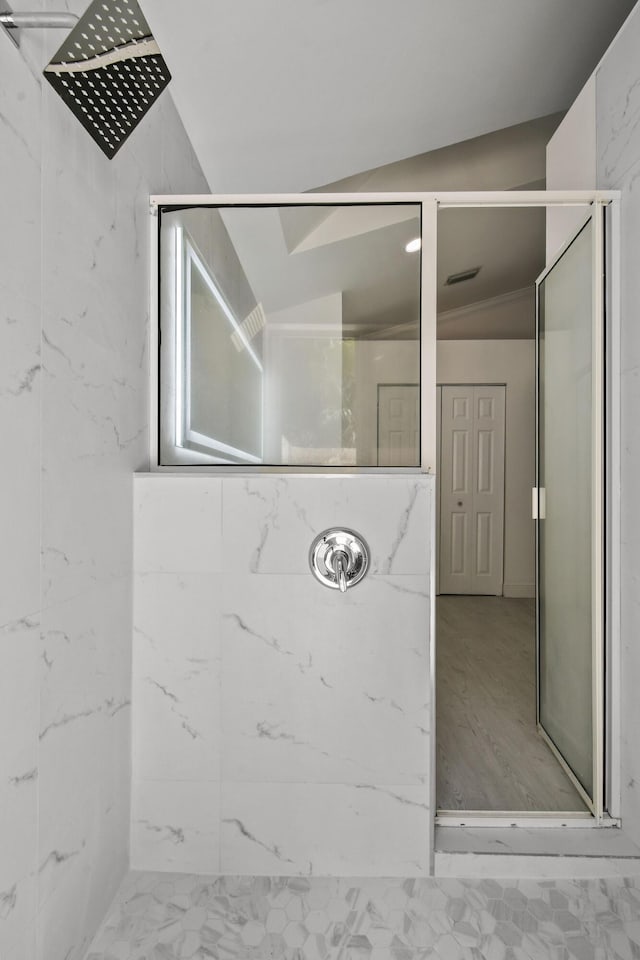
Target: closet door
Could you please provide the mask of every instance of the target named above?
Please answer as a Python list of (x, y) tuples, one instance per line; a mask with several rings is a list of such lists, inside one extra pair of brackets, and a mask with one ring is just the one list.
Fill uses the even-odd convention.
[(442, 405), (440, 485), (440, 542), (439, 591), (446, 594), (470, 594), (501, 595), (503, 583), (505, 395), (505, 387), (500, 385), (442, 385)]

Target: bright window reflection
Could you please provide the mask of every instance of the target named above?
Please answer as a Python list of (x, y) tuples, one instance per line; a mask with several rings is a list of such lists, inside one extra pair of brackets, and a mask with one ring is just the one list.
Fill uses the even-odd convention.
[(208, 268), (183, 227), (176, 226), (177, 271), (176, 324), (176, 445), (211, 454), (217, 458), (242, 462), (261, 463), (263, 454), (263, 403), (262, 364), (248, 338), (231, 311)]
[(408, 256), (404, 247), (420, 230), (420, 206), (413, 204), (348, 204), (344, 205), (160, 208), (160, 462), (166, 466), (209, 463), (324, 466), (419, 466), (419, 416), (414, 399), (419, 390), (420, 254)]

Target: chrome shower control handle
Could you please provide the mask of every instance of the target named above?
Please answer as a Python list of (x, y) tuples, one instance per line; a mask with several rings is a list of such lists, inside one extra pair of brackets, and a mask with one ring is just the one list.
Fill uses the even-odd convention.
[(349, 567), (349, 559), (342, 549), (334, 552), (332, 560), (333, 571), (341, 593), (345, 593), (347, 588), (346, 574)]
[(363, 538), (354, 531), (347, 528), (330, 528), (319, 535), (312, 543), (309, 555), (309, 561), (312, 572), (323, 585), (339, 590), (343, 593), (360, 581), (366, 573), (369, 565), (369, 549)]

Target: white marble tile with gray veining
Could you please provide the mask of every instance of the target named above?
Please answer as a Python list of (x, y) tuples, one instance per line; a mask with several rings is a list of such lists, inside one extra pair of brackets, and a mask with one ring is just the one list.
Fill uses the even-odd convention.
[(502, 855), (473, 853), (459, 854), (436, 852), (434, 859), (434, 871), (436, 876), (445, 879), (472, 878), (500, 878), (521, 881), (528, 878), (553, 881), (562, 878), (570, 877), (578, 881), (597, 878), (609, 878), (640, 877), (640, 860), (627, 857), (615, 857), (547, 855)]
[(138, 475), (134, 480), (135, 569), (139, 572), (215, 573), (227, 568), (227, 557), (223, 554), (221, 533), (222, 519), (222, 481), (213, 477), (188, 477), (182, 478)]
[(119, 870), (126, 861), (126, 850), (122, 845), (122, 831), (128, 823), (129, 797), (122, 787), (128, 780), (130, 763), (126, 751), (130, 728), (128, 712), (123, 709), (112, 715), (100, 712), (75, 720), (52, 732), (41, 741), (39, 773), (40, 799), (40, 820), (38, 862), (39, 902), (42, 907), (51, 897), (60, 897), (76, 887), (79, 875), (90, 873), (101, 874)]
[(136, 581), (134, 625), (133, 696), (133, 756), (134, 776), (139, 779), (164, 780), (218, 780), (220, 764), (220, 671), (219, 588), (210, 574), (137, 574)]
[(38, 752), (37, 748), (40, 674), (39, 662), (40, 644), (40, 621), (38, 615), (30, 615), (0, 627), (0, 754), (3, 760), (0, 778), (0, 788), (14, 791), (33, 783), (37, 777)]
[[(43, 610), (40, 661), (39, 785), (38, 878), (39, 928), (50, 950), (79, 950), (100, 916), (100, 891), (111, 891), (126, 862), (126, 847), (123, 842), (129, 820), (130, 734), (130, 623), (131, 583), (124, 576), (113, 583), (100, 585), (68, 601)], [(69, 913), (75, 902), (76, 914)]]
[(629, 18), (597, 69), (596, 78), (596, 136), (598, 175), (597, 181), (600, 188), (617, 188), (624, 186), (630, 188), (640, 175), (640, 72), (637, 53), (640, 46), (640, 16), (636, 10)]
[(613, 828), (595, 830), (589, 827), (574, 827), (559, 832), (557, 828), (525, 827), (521, 826), (516, 829), (509, 827), (499, 828), (477, 827), (449, 827), (444, 825), (436, 827), (436, 849), (444, 853), (511, 854), (518, 856), (542, 856), (554, 853), (558, 856), (606, 857), (635, 858), (640, 857), (640, 850), (621, 829)]
[[(0, 710), (11, 709), (0, 734), (9, 764), (0, 802), (4, 815), (0, 829), (0, 955), (8, 960), (79, 960), (126, 866), (129, 830), (131, 656), (132, 472), (147, 464), (148, 194), (171, 188), (200, 192), (207, 188), (169, 96), (161, 111), (145, 119), (145, 134), (133, 152), (128, 144), (114, 161), (107, 160), (40, 73), (61, 40), (55, 31), (25, 31), (19, 51), (0, 30), (0, 175), (11, 187), (3, 196), (4, 229), (0, 240), (0, 426), (11, 456), (2, 470), (0, 520), (8, 560), (0, 569), (5, 589), (0, 600), (0, 626), (38, 612), (43, 591), (42, 639), (28, 672), (25, 658), (34, 656), (31, 642), (18, 649), (9, 637), (0, 638), (0, 659), (10, 658), (9, 689)], [(83, 0), (66, 0), (62, 5), (84, 13)], [(18, 843), (30, 862), (13, 862)], [(28, 703), (33, 730), (22, 715)]]
[(42, 745), (48, 738), (63, 735), (65, 727), (98, 715), (108, 718), (115, 716), (120, 710), (129, 710), (131, 702), (130, 669), (126, 659), (130, 648), (128, 606), (131, 601), (131, 585), (124, 577), (113, 583), (98, 586), (76, 598), (43, 610), (40, 667), (40, 719), (39, 740)]
[(39, 951), (34, 955), (41, 960), (46, 960), (50, 958), (81, 957), (85, 955), (94, 934), (104, 916), (104, 908), (100, 898), (95, 895), (96, 889), (111, 901), (127, 865), (121, 850), (117, 831), (109, 830), (109, 825), (105, 822), (103, 843), (100, 848), (83, 849), (72, 859), (65, 862), (63, 871), (45, 899), (39, 898), (37, 919), (38, 941)]
[(119, 464), (128, 462), (130, 448), (141, 440), (141, 422), (140, 407), (144, 394), (144, 379), (137, 360), (125, 364), (118, 353), (73, 330), (66, 324), (57, 329), (49, 323), (43, 333), (43, 366), (48, 398), (51, 407), (50, 418), (62, 415), (71, 425), (70, 435), (60, 438), (61, 447), (47, 451), (55, 465), (70, 463), (76, 468), (87, 465), (89, 458), (102, 459), (102, 468), (109, 459)]
[(39, 672), (38, 661), (40, 628), (37, 617), (25, 617), (0, 628), (0, 754), (2, 761), (0, 780), (0, 808), (2, 812), (0, 830), (0, 955), (14, 958), (32, 956), (34, 947), (33, 928), (33, 912), (36, 901), (35, 881), (37, 860), (38, 808), (38, 692)]
[(407, 477), (281, 477), (225, 478), (223, 482), (224, 517), (224, 547), (229, 569), (241, 572), (273, 574), (306, 574), (308, 570), (308, 551), (315, 536), (331, 526), (344, 526), (356, 530), (371, 547), (371, 573), (399, 575), (425, 574), (429, 567), (428, 543), (423, 531), (428, 530), (430, 491), (434, 479), (425, 476)]
[(0, 176), (5, 187), (2, 196), (3, 229), (0, 233), (0, 284), (5, 288), (37, 305), (40, 298), (41, 175), (41, 113), (40, 88), (18, 52), (3, 33), (0, 61), (0, 137), (2, 144), (0, 155)]
[(424, 577), (366, 579), (343, 595), (309, 578), (230, 576), (221, 594), (222, 634), (222, 775), (225, 780), (351, 783), (425, 783), (429, 770), (428, 599)]
[(219, 873), (220, 835), (220, 785), (214, 782), (133, 780), (131, 840), (131, 863), (135, 869), (191, 871)]
[(40, 411), (41, 365), (40, 350), (41, 234), (40, 101), (39, 86), (8, 38), (4, 36), (0, 64), (0, 180), (5, 186), (2, 198), (3, 228), (0, 232), (0, 434), (3, 438), (4, 466), (0, 480), (0, 525), (3, 547), (0, 563), (0, 624), (6, 624), (36, 610), (39, 606), (40, 474)]
[(37, 876), (34, 872), (14, 882), (9, 886), (0, 888), (0, 950), (3, 960), (19, 960), (36, 955), (36, 933), (34, 920), (37, 910)]
[[(111, 581), (131, 572), (131, 532), (130, 509), (132, 480), (129, 471), (138, 460), (144, 432), (140, 419), (132, 410), (140, 404), (142, 397), (128, 386), (115, 354), (78, 335), (74, 345), (54, 343), (45, 331), (43, 338), (43, 387), (45, 402), (43, 407), (42, 540), (43, 600), (45, 607), (62, 602), (102, 583)], [(66, 422), (67, 428), (61, 436), (55, 426)]]
[[(150, 813), (134, 826), (137, 866), (172, 869), (162, 852), (187, 864), (192, 853), (174, 849), (175, 834), (155, 828), (180, 825), (153, 815), (153, 781), (188, 792), (219, 778), (223, 799), (278, 796), (288, 814), (275, 809), (263, 832), (250, 828), (236, 811), (213, 824), (200, 810), (197, 828), (222, 830), (222, 848), (243, 864), (224, 869), (271, 870), (285, 839), (290, 844), (288, 871), (307, 872), (309, 859), (320, 859), (324, 870), (371, 873), (425, 871), (428, 853), (429, 741), (429, 588), (427, 551), (401, 554), (427, 527), (432, 481), (428, 478), (343, 479), (292, 478), (136, 478), (136, 624), (134, 666), (134, 776)], [(354, 504), (373, 527), (383, 515), (386, 541), (374, 556), (379, 568), (343, 595), (316, 582), (307, 565), (308, 542), (313, 532), (307, 510), (327, 521), (333, 509), (345, 516)], [(304, 531), (304, 564), (293, 577), (288, 571), (256, 576), (261, 564), (234, 567), (233, 550), (247, 545), (261, 527), (253, 505), (268, 513), (283, 550)], [(316, 830), (314, 788), (351, 824), (343, 830), (331, 820)], [(298, 797), (311, 835), (305, 839), (302, 814), (293, 814), (289, 797)], [(380, 573), (404, 556), (399, 575)], [(226, 527), (221, 542), (218, 523), (223, 515)], [(246, 826), (254, 841), (234, 821)], [(289, 496), (293, 481), (297, 500)]]
[[(45, 320), (46, 329), (55, 343), (74, 335), (89, 339), (97, 346), (115, 352), (123, 366), (129, 367), (136, 362), (146, 339), (145, 319), (149, 309), (141, 275), (146, 267), (140, 256), (140, 236), (144, 225), (139, 216), (139, 205), (148, 200), (136, 191), (144, 189), (144, 183), (138, 171), (134, 170), (135, 180), (127, 185), (128, 194), (119, 201), (108, 189), (96, 196), (92, 204), (87, 208), (84, 191), (69, 192), (75, 176), (74, 170), (52, 171), (46, 167), (44, 185), (44, 214), (51, 229), (45, 251), (47, 314)], [(68, 262), (77, 264), (73, 285), (69, 283)]]
[[(0, 355), (0, 409), (7, 418), (7, 429), (10, 424), (10, 414), (17, 422), (15, 432), (21, 431), (26, 434), (29, 424), (29, 413), (24, 406), (29, 397), (36, 396), (41, 376), (40, 337), (40, 307), (29, 297), (15, 290), (10, 276), (4, 276), (0, 274), (0, 341), (2, 348)], [(39, 283), (36, 277), (35, 286)]]
[(640, 845), (640, 765), (637, 746), (640, 735), (640, 702), (637, 695), (637, 679), (640, 662), (636, 640), (640, 626), (640, 604), (638, 600), (638, 584), (640, 576), (640, 509), (636, 493), (638, 470), (640, 463), (640, 441), (636, 427), (640, 385), (640, 331), (637, 321), (637, 306), (640, 299), (640, 274), (637, 267), (637, 252), (640, 233), (640, 62), (638, 56), (640, 41), (640, 8), (636, 6), (599, 65), (596, 76), (597, 150), (597, 179), (599, 187), (620, 189), (620, 302), (621, 306), (620, 357), (622, 371), (620, 387), (621, 419), (621, 521), (620, 525), (621, 663), (621, 770), (622, 817), (625, 828)]
[(320, 783), (235, 783), (228, 781), (221, 785), (220, 871), (224, 874), (272, 874), (310, 876), (421, 876), (428, 874), (429, 813), (427, 788), (423, 786)]

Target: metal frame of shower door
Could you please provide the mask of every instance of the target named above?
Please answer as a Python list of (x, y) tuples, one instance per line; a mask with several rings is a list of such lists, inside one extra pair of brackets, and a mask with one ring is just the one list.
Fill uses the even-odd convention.
[[(420, 467), (387, 468), (386, 472), (393, 474), (436, 473), (436, 431), (435, 402), (436, 356), (432, 345), (436, 340), (437, 276), (431, 265), (436, 255), (436, 236), (437, 200), (435, 195), (411, 192), (375, 193), (344, 193), (180, 195), (150, 195), (150, 325), (149, 336), (150, 358), (149, 404), (150, 416), (150, 472), (175, 473), (176, 467), (159, 466), (158, 418), (159, 370), (159, 234), (158, 208), (162, 206), (288, 206), (303, 205), (308, 206), (386, 204), (413, 204), (421, 207), (421, 331), (420, 362), (421, 390)], [(231, 475), (249, 470), (267, 473), (313, 474), (324, 475), (337, 472), (342, 476), (379, 473), (386, 468), (357, 468), (270, 466), (223, 465), (179, 466), (180, 476), (190, 472)]]
[[(158, 313), (159, 309), (158, 274), (158, 207), (162, 205), (302, 204), (309, 205), (398, 202), (422, 204), (421, 297), (421, 473), (435, 474), (437, 467), (436, 426), (437, 238), (437, 214), (440, 209), (467, 207), (540, 207), (602, 205), (610, 204), (613, 209), (609, 264), (614, 280), (608, 318), (609, 406), (609, 457), (607, 515), (610, 519), (609, 542), (610, 561), (607, 617), (609, 626), (607, 723), (612, 733), (606, 773), (608, 808), (612, 818), (620, 815), (620, 634), (619, 630), (620, 552), (619, 463), (620, 459), (619, 340), (619, 191), (483, 191), (375, 193), (222, 195), (155, 195), (150, 197), (151, 288), (150, 293), (150, 447), (152, 471), (170, 473), (172, 468), (158, 468)], [(489, 826), (513, 825), (567, 826), (568, 820), (561, 815), (557, 819), (501, 812), (485, 818), (469, 811), (467, 816), (441, 818), (448, 825), (476, 822)], [(430, 647), (432, 728), (435, 732), (435, 524), (432, 524), (431, 539), (431, 642)], [(433, 820), (432, 832), (435, 828), (435, 740), (433, 736), (430, 761)], [(335, 469), (309, 471), (289, 467), (282, 471), (271, 469), (263, 472), (335, 474)], [(382, 472), (381, 468), (356, 470), (340, 468), (340, 476)], [(179, 473), (221, 473), (220, 468), (183, 468)], [(395, 468), (392, 473), (416, 473), (413, 468)], [(224, 466), (225, 475), (237, 474), (238, 468)], [(597, 825), (596, 820), (581, 820), (582, 825)], [(259, 467), (251, 467), (251, 473), (261, 472)]]
[[(620, 571), (619, 564), (620, 542), (620, 424), (619, 383), (620, 367), (619, 344), (619, 191), (515, 191), (511, 192), (454, 193), (438, 194), (436, 200), (439, 208), (459, 207), (590, 206), (594, 209), (593, 263), (602, 263), (604, 208), (613, 207), (608, 238), (608, 265), (610, 273), (610, 296), (605, 302), (601, 272), (594, 270), (593, 322), (592, 329), (595, 374), (593, 406), (601, 413), (594, 442), (592, 470), (600, 463), (604, 469), (594, 473), (596, 518), (593, 548), (595, 557), (592, 578), (596, 609), (601, 627), (600, 642), (594, 645), (594, 737), (601, 760), (594, 786), (599, 801), (589, 819), (583, 814), (532, 814), (497, 811), (485, 816), (482, 811), (470, 811), (460, 814), (456, 811), (436, 812), (436, 822), (442, 825), (550, 827), (586, 826), (599, 827), (617, 826), (620, 813)], [(435, 731), (435, 655), (432, 649), (432, 727)], [(605, 617), (607, 625), (607, 699), (605, 703), (604, 650), (605, 639), (603, 628)], [(605, 550), (609, 558), (608, 589), (605, 596), (604, 562)], [(609, 731), (608, 756), (604, 756), (605, 721)], [(604, 348), (605, 329), (606, 337), (608, 384), (604, 382), (605, 365)], [(604, 485), (605, 453), (607, 457), (607, 490)], [(605, 429), (609, 431), (608, 452), (605, 448)], [(603, 318), (605, 305), (609, 311), (604, 325)], [(430, 267), (435, 271), (437, 264), (434, 256)], [(610, 522), (607, 531), (604, 526), (607, 517)], [(608, 810), (605, 814), (605, 790)]]
[(604, 349), (604, 206), (594, 203), (585, 219), (575, 227), (572, 236), (556, 254), (536, 281), (536, 491), (539, 498), (540, 483), (539, 470), (540, 364), (539, 354), (540, 286), (590, 221), (592, 225), (591, 256), (592, 271), (591, 288), (592, 311), (591, 322), (591, 428), (592, 446), (590, 471), (592, 483), (591, 506), (592, 531), (591, 535), (592, 703), (592, 763), (593, 797), (589, 796), (563, 755), (541, 723), (539, 663), (540, 623), (539, 609), (540, 571), (539, 537), (540, 509), (536, 511), (536, 670), (537, 675), (536, 724), (538, 731), (551, 750), (597, 822), (601, 823), (604, 818), (604, 745), (605, 738), (604, 715), (604, 612), (603, 597), (605, 585), (604, 488), (605, 462), (604, 429), (605, 408), (604, 381), (605, 364)]
[(607, 603), (605, 609), (605, 661), (606, 665), (605, 712), (606, 733), (605, 754), (611, 758), (607, 771), (608, 779), (605, 783), (605, 804), (612, 818), (621, 818), (621, 773), (620, 748), (622, 727), (620, 707), (621, 691), (621, 434), (621, 292), (620, 199), (611, 202), (605, 209), (605, 283), (604, 298), (605, 322), (605, 520), (608, 524), (605, 543)]
[[(151, 374), (150, 381), (150, 459), (152, 472), (173, 472), (175, 468), (158, 466), (158, 390), (159, 380), (156, 359), (158, 355), (159, 272), (158, 267), (158, 208), (163, 205), (208, 206), (250, 205), (256, 206), (291, 205), (326, 205), (402, 203), (421, 205), (421, 420), (420, 439), (421, 453), (420, 472), (435, 474), (437, 465), (435, 400), (436, 376), (437, 266), (437, 210), (452, 207), (513, 207), (580, 206), (594, 202), (607, 202), (620, 196), (616, 191), (468, 191), (434, 193), (420, 192), (261, 194), (219, 194), (151, 195), (150, 200), (151, 288), (150, 292), (151, 308), (150, 343)], [(201, 474), (208, 472), (219, 473), (221, 468), (227, 476), (247, 468), (227, 465), (223, 467), (180, 467), (181, 476), (191, 469)], [(380, 472), (381, 467), (356, 469), (340, 468), (340, 475)], [(309, 473), (309, 468), (262, 468), (264, 472)], [(389, 468), (390, 473), (415, 472), (415, 468)], [(318, 473), (335, 472), (335, 468), (313, 468)]]

